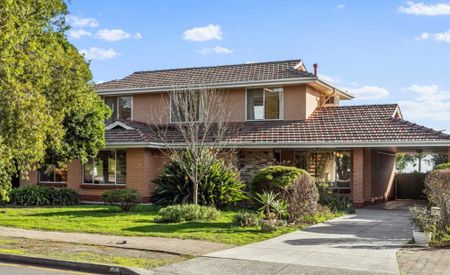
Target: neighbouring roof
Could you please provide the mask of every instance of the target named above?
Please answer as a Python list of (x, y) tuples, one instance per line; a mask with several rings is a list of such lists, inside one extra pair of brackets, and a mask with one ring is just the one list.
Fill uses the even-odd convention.
[(188, 86), (215, 84), (224, 84), (244, 82), (251, 82), (300, 78), (315, 78), (314, 74), (307, 72), (302, 64), (300, 59), (289, 60), (257, 63), (248, 63), (244, 64), (186, 68), (160, 70), (146, 71), (138, 71), (124, 78), (101, 83), (94, 86), (97, 91), (104, 91), (128, 89), (151, 88), (157, 88), (166, 87), (171, 88), (181, 86)]
[[(444, 143), (450, 145), (450, 136), (441, 132), (403, 120), (399, 114), (399, 108), (397, 104), (388, 105), (370, 105), (329, 107), (318, 108), (307, 120), (286, 121), (253, 121), (232, 123), (234, 136), (230, 136), (230, 145), (256, 147), (261, 146), (281, 146), (292, 145), (298, 147), (312, 145), (319, 147), (333, 144), (341, 146), (349, 146), (361, 144), (401, 144), (421, 142), (425, 144)], [(129, 131), (119, 126), (105, 132), (108, 146), (131, 144), (153, 147), (161, 147), (161, 141), (152, 129), (157, 126), (134, 121), (121, 121), (134, 129)], [(182, 139), (175, 127), (169, 125), (166, 135), (175, 143), (182, 143)]]

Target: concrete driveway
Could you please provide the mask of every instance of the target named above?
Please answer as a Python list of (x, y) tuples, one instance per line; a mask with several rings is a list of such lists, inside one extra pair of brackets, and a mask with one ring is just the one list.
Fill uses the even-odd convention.
[(315, 274), (399, 274), (396, 252), (411, 239), (412, 235), (409, 223), (409, 212), (402, 210), (367, 209), (360, 209), (354, 214), (332, 220), (325, 223), (313, 226), (301, 231), (294, 232), (261, 242), (212, 253), (186, 262), (156, 269), (156, 274)]

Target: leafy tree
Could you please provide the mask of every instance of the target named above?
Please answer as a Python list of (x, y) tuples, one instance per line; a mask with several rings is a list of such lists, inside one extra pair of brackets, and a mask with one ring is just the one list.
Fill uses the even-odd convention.
[(437, 165), (445, 163), (448, 163), (448, 154), (434, 154), (433, 153), (432, 158), (434, 164), (434, 168), (436, 168)]
[(73, 45), (68, 42), (65, 33), (68, 29), (65, 19), (67, 7), (63, 0), (0, 0), (0, 149), (1, 153), (0, 168), (0, 199), (7, 199), (10, 188), (10, 176), (17, 172), (25, 172), (32, 169), (36, 169), (39, 163), (43, 162), (46, 156), (61, 163), (70, 159), (79, 158), (83, 160), (90, 156), (94, 156), (104, 144), (104, 121), (111, 113), (94, 91), (91, 72), (89, 66)]
[[(401, 153), (397, 153), (396, 156), (396, 169), (400, 172), (404, 171), (407, 165), (412, 163), (413, 167), (416, 167), (417, 165), (418, 160), (420, 164), (421, 158), (423, 158), (423, 154), (422, 153), (416, 154)], [(419, 171), (420, 173), (420, 168)]]

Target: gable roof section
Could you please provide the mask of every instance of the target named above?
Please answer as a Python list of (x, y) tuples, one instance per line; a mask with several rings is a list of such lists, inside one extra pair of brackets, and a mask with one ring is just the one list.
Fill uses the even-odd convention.
[[(317, 109), (307, 120), (287, 121), (254, 121), (234, 123), (232, 128), (237, 130), (238, 134), (230, 137), (230, 146), (245, 147), (274, 147), (291, 146), (301, 148), (307, 148), (313, 146), (315, 148), (335, 146), (345, 147), (358, 146), (382, 145), (389, 146), (414, 144), (419, 143), (424, 144), (450, 146), (450, 135), (406, 121), (395, 115), (398, 111), (398, 104), (372, 105), (325, 107)], [(117, 127), (107, 132), (106, 137), (108, 146), (123, 146), (132, 145), (158, 148), (164, 146), (151, 129), (157, 126), (133, 121), (125, 122), (135, 130), (127, 130)], [(174, 144), (181, 144), (183, 141), (175, 128), (169, 126), (166, 136), (171, 138)]]
[(198, 85), (227, 84), (234, 83), (279, 80), (302, 78), (315, 78), (314, 74), (308, 72), (304, 70), (304, 66), (297, 66), (303, 62), (299, 59), (291, 60), (244, 64), (186, 68), (148, 71), (142, 71), (136, 72), (122, 79), (110, 81), (95, 85), (95, 89), (99, 92), (126, 89), (155, 88), (159, 88), (166, 87), (170, 88), (182, 86), (188, 87)]

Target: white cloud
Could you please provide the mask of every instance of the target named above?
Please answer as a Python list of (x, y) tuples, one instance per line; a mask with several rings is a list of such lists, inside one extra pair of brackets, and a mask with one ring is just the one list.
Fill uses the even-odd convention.
[(450, 102), (430, 101), (401, 101), (399, 103), (401, 107), (402, 112), (407, 120), (416, 120), (423, 119), (435, 121), (450, 121)]
[(142, 38), (142, 36), (139, 32), (133, 35), (121, 29), (101, 29), (99, 30), (98, 30), (95, 36), (98, 40), (99, 39), (107, 41), (118, 41), (126, 39), (134, 39), (138, 40)]
[(365, 100), (372, 99), (370, 100), (376, 99), (380, 99), (385, 97), (389, 95), (389, 91), (384, 88), (376, 86), (373, 86), (365, 85), (361, 87), (356, 87), (348, 88), (347, 90), (354, 95), (356, 99)]
[(407, 91), (410, 91), (415, 93), (419, 96), (418, 99), (424, 101), (440, 101), (448, 99), (450, 99), (450, 92), (446, 91), (443, 91), (438, 85), (434, 84), (430, 85), (412, 85), (404, 89)]
[(84, 55), (86, 59), (91, 60), (102, 60), (111, 59), (116, 57), (120, 55), (120, 54), (113, 49), (112, 48), (106, 49), (99, 48), (95, 47), (92, 47), (88, 49), (82, 49), (81, 48), (80, 53)]
[(346, 6), (343, 4), (339, 4), (337, 7), (338, 10), (344, 9)]
[(73, 27), (98, 27), (99, 24), (95, 18), (82, 18), (77, 16), (71, 15), (67, 15), (66, 18), (67, 22)]
[(445, 32), (437, 33), (431, 33), (423, 32), (420, 36), (416, 38), (417, 41), (421, 40), (432, 39), (439, 42), (445, 42), (450, 43), (450, 29)]
[(424, 4), (426, 3), (420, 2), (417, 3), (412, 1), (407, 1), (405, 6), (400, 6), (398, 9), (399, 12), (407, 14), (416, 15), (434, 16), (443, 15), (450, 15), (450, 3)]
[(438, 85), (434, 84), (430, 85), (412, 85), (403, 89), (408, 92), (412, 92), (417, 96), (413, 99), (400, 102), (402, 110), (406, 118), (411, 120), (416, 119), (424, 119), (436, 121), (450, 121), (450, 92), (442, 90)]
[(202, 42), (215, 39), (217, 40), (221, 40), (223, 35), (221, 29), (220, 25), (216, 25), (210, 24), (209, 25), (202, 27), (197, 27), (186, 30), (183, 34), (183, 39), (189, 41), (197, 41)]
[(341, 79), (340, 78), (336, 76), (332, 76), (321, 74), (319, 74), (319, 78), (327, 82), (332, 83), (340, 83), (341, 81)]
[(78, 29), (80, 30), (71, 30), (68, 32), (68, 36), (73, 39), (79, 39), (83, 37), (84, 36), (92, 36), (92, 33), (89, 32), (82, 29)]
[(204, 54), (230, 54), (234, 51), (231, 49), (225, 48), (223, 47), (217, 46), (213, 48), (204, 48), (198, 51), (199, 53)]

